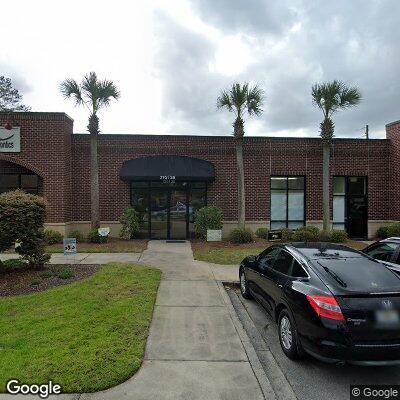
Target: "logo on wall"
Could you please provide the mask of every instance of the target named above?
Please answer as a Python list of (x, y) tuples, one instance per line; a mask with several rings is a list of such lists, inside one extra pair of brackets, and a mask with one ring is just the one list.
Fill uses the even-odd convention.
[(20, 127), (15, 127), (9, 130), (4, 128), (5, 127), (0, 127), (0, 152), (5, 153), (16, 153), (20, 152)]

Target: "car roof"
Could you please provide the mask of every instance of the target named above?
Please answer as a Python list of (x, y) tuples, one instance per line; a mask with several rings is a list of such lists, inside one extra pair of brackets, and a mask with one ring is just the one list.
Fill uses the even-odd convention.
[(358, 251), (347, 246), (332, 243), (322, 242), (297, 242), (285, 245), (290, 249), (294, 250), (303, 256), (309, 259), (315, 259), (338, 258), (344, 258), (365, 257), (365, 255)]
[(400, 237), (388, 237), (390, 238), (386, 238), (381, 240), (375, 243), (384, 242), (391, 242), (400, 243)]

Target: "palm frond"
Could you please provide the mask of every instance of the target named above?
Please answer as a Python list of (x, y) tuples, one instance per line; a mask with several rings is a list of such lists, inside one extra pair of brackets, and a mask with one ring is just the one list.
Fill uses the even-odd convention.
[(264, 99), (264, 92), (261, 88), (256, 85), (255, 86), (248, 89), (247, 96), (247, 106), (248, 114), (250, 115), (254, 114), (258, 116), (262, 114), (263, 110), (262, 107)]
[(217, 99), (217, 107), (218, 109), (222, 108), (226, 108), (230, 111), (233, 111), (233, 106), (229, 92), (225, 90), (223, 90), (220, 95)]
[(116, 86), (112, 81), (108, 80), (104, 80), (100, 82), (99, 83), (98, 92), (99, 96), (98, 100), (99, 104), (99, 107), (104, 106), (108, 106), (110, 103), (112, 98), (113, 99), (118, 100), (120, 96), (120, 93)]
[(76, 105), (80, 105), (84, 103), (84, 101), (82, 97), (82, 93), (80, 87), (77, 82), (73, 79), (68, 78), (63, 81), (60, 85), (60, 90), (64, 97), (67, 98), (73, 98), (76, 104)]

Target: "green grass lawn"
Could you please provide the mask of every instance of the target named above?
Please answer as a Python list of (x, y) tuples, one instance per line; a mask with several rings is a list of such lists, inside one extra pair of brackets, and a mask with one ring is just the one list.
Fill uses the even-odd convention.
[[(259, 240), (256, 243), (240, 245), (232, 245), (227, 242), (211, 243), (195, 241), (192, 245), (195, 260), (205, 261), (216, 264), (227, 265), (239, 265), (244, 258), (249, 255), (256, 255), (275, 243)], [(366, 244), (362, 242), (352, 240), (348, 240), (344, 245), (360, 250), (366, 247)]]
[(141, 365), (161, 274), (159, 270), (136, 265), (119, 263), (110, 263), (86, 280), (35, 294), (0, 299), (0, 391), (4, 392), (6, 381), (14, 377), (24, 383), (43, 383), (50, 380), (61, 385), (64, 392), (92, 392), (108, 388), (124, 381), (137, 371)]

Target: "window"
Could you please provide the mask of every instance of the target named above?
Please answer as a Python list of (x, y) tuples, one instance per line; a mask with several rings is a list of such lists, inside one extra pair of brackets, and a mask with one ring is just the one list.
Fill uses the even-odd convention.
[(282, 250), (277, 257), (273, 265), (273, 269), (276, 271), (281, 273), (287, 275), (289, 274), (289, 270), (291, 266), (293, 259), (292, 255), (283, 250)]
[(390, 262), (394, 253), (397, 249), (398, 245), (394, 243), (382, 243), (374, 246), (370, 248), (366, 251), (366, 254), (378, 260)]
[(301, 176), (276, 176), (271, 178), (270, 182), (271, 188), (271, 230), (284, 228), (295, 229), (305, 225), (305, 178)]
[(281, 249), (279, 248), (270, 248), (261, 253), (258, 258), (259, 263), (258, 264), (260, 269), (264, 269), (264, 270), (271, 267), (274, 261), (276, 256), (277, 256)]
[(307, 273), (306, 272), (302, 266), (301, 266), (297, 260), (293, 259), (292, 268), (290, 272), (290, 276), (297, 278), (303, 278), (308, 277)]
[(39, 179), (38, 175), (32, 174), (0, 174), (0, 194), (12, 190), (21, 189), (29, 193), (35, 194), (39, 194)]
[(345, 181), (345, 177), (334, 177), (333, 180), (333, 229), (345, 230), (345, 204), (346, 198)]

